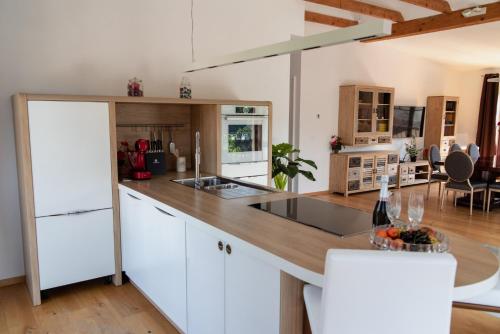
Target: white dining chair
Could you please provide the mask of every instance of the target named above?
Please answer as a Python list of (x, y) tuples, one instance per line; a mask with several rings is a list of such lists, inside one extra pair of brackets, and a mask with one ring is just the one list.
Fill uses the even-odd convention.
[[(489, 307), (497, 309), (500, 309), (500, 278), (495, 287), (489, 291), (482, 294), (469, 299), (458, 301), (468, 304), (476, 305), (478, 308), (485, 307)], [(495, 253), (500, 263), (500, 248), (495, 247), (491, 246), (487, 246), (491, 251)], [(491, 314), (497, 317), (500, 317), (500, 313), (498, 312)]]
[(362, 333), (379, 334), (403, 333), (408, 334), (444, 334), (450, 331), (452, 300), (456, 268), (456, 260), (451, 254), (395, 252), (360, 250), (342, 250), (332, 249), (327, 252), (323, 289), (309, 284), (304, 287), (304, 298), (312, 334), (358, 334)]

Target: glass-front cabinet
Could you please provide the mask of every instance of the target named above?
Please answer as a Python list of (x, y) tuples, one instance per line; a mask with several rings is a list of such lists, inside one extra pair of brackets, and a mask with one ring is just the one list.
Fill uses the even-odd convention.
[(394, 94), (394, 88), (389, 88), (369, 86), (340, 86), (340, 93), (339, 116), (339, 134), (342, 139), (344, 144), (354, 146), (392, 143), (393, 106)]

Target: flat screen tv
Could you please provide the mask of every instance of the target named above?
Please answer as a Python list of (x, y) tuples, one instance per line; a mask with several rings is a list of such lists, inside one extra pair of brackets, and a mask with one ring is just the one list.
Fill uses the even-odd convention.
[(424, 129), (425, 107), (409, 106), (395, 106), (394, 109), (393, 132), (393, 137), (398, 138), (418, 137), (422, 137)]

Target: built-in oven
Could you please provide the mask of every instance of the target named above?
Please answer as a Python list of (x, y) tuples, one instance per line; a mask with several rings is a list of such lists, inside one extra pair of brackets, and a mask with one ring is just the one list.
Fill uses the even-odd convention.
[(269, 113), (267, 106), (245, 106), (225, 105), (221, 107), (221, 130), (222, 135), (221, 142), (221, 175), (259, 184), (268, 185), (269, 165), (268, 157)]
[(221, 151), (221, 159), (223, 164), (234, 163), (255, 162), (268, 160), (268, 131), (269, 119), (267, 106), (245, 106), (225, 105), (221, 107), (222, 126)]

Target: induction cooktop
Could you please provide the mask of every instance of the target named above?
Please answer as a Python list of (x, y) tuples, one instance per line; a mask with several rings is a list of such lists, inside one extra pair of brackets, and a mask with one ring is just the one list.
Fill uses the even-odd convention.
[(250, 206), (261, 210), (293, 221), (320, 229), (338, 236), (343, 237), (370, 231), (372, 224), (372, 218), (370, 214), (359, 210), (338, 205), (324, 201), (306, 197), (300, 197), (291, 199), (281, 200), (252, 204)]

